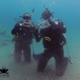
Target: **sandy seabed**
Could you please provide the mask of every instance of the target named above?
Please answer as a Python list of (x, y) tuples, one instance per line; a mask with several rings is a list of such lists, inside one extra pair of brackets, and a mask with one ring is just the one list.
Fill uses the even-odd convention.
[[(44, 72), (40, 73), (41, 72), (37, 72), (37, 63), (33, 58), (32, 56), (32, 60), (30, 64), (26, 63), (22, 61), (21, 63), (15, 63), (14, 58), (12, 53), (14, 48), (14, 44), (12, 44), (12, 43), (3, 47), (0, 47), (0, 68), (1, 70), (4, 65), (8, 70), (9, 76), (0, 76), (0, 80), (80, 80), (80, 60), (79, 62), (80, 58), (80, 53), (79, 55), (80, 51), (79, 49), (80, 45), (79, 44), (75, 44), (75, 42), (72, 42), (72, 44), (69, 44), (69, 46), (71, 57), (74, 63), (72, 64), (68, 63), (68, 65), (64, 74), (62, 77), (59, 77), (55, 75), (55, 63), (54, 58), (51, 58), (46, 67)], [(37, 52), (40, 51), (40, 47), (37, 47), (41, 45), (37, 45), (34, 50), (37, 50)], [(67, 55), (66, 49), (65, 51), (66, 55)], [(72, 46), (74, 47), (71, 47)]]

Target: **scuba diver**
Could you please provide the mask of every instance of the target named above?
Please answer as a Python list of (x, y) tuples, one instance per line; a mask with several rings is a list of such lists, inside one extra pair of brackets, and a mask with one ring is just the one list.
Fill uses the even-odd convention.
[[(39, 72), (43, 72), (47, 64), (51, 57), (54, 57), (55, 59), (55, 72), (57, 76), (62, 76), (63, 75), (68, 63), (68, 58), (66, 57), (64, 57), (64, 52), (63, 47), (66, 43), (66, 40), (63, 34), (64, 33), (66, 33), (66, 28), (61, 20), (58, 19), (54, 21), (51, 20), (51, 17), (53, 17), (49, 10), (48, 11), (47, 7), (45, 11), (43, 11), (42, 16), (42, 18), (45, 20), (41, 23), (37, 24), (37, 32), (38, 34), (36, 36), (36, 41), (39, 42), (42, 38), (43, 40), (44, 52), (42, 53), (40, 59), (38, 63), (37, 69)], [(44, 25), (45, 25), (42, 29), (41, 24)], [(40, 28), (40, 32), (39, 30)]]
[(22, 21), (18, 21), (14, 27), (11, 32), (12, 34), (13, 35), (14, 35), (13, 41), (15, 41), (15, 44), (14, 55), (16, 62), (20, 62), (21, 60), (21, 56), (22, 52), (24, 56), (24, 61), (27, 62), (31, 62), (31, 52), (30, 45), (32, 42), (33, 37), (35, 29), (34, 25), (31, 20), (31, 15), (29, 13), (25, 13), (23, 16), (19, 16), (23, 19)]

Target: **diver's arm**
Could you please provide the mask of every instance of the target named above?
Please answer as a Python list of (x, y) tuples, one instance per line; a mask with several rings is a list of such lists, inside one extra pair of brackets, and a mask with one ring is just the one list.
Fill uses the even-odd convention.
[(35, 29), (35, 34), (34, 35), (37, 43), (38, 42), (41, 40), (42, 36), (41, 35), (41, 30), (39, 34), (38, 29)]
[(14, 27), (11, 32), (12, 35), (15, 35), (17, 33), (18, 27), (18, 25), (19, 27), (18, 22)]
[(11, 35), (18, 36), (20, 35), (18, 34), (21, 34), (22, 29), (23, 29), (25, 28), (19, 25), (22, 23), (18, 22), (20, 23), (17, 23), (14, 27), (11, 32), (13, 34)]

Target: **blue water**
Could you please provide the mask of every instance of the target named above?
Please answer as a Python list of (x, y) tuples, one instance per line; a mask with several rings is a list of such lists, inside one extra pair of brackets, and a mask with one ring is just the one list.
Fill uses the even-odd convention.
[[(19, 77), (16, 77), (19, 76), (25, 76), (23, 75), (21, 75), (25, 73), (26, 74), (24, 75), (28, 74), (28, 73), (24, 72), (18, 75), (17, 76), (15, 75), (14, 71), (13, 73), (12, 71), (16, 68), (17, 71), (17, 67), (13, 66), (15, 67), (13, 69), (11, 65), (14, 65), (12, 56), (7, 57), (7, 55), (10, 55), (14, 48), (14, 44), (11, 43), (12, 36), (10, 31), (11, 31), (16, 23), (16, 21), (14, 21), (14, 18), (19, 18), (20, 15), (21, 17), (24, 13), (29, 12), (32, 16), (32, 20), (36, 25), (36, 23), (38, 20), (42, 20), (41, 17), (42, 12), (45, 10), (44, 5), (46, 5), (49, 10), (54, 13), (53, 15), (55, 19), (57, 18), (61, 19), (64, 23), (67, 29), (66, 37), (67, 37), (68, 46), (70, 54), (74, 62), (74, 64), (73, 65), (69, 64), (68, 68), (65, 74), (62, 78), (57, 78), (53, 76), (52, 78), (52, 73), (54, 73), (50, 70), (49, 72), (49, 70), (41, 74), (37, 74), (35, 71), (36, 71), (36, 67), (35, 70), (32, 66), (34, 65), (30, 65), (29, 68), (29, 70), (28, 69), (25, 69), (29, 71), (29, 73), (28, 78), (29, 79), (26, 79), (26, 76), (24, 80), (52, 80), (54, 79), (55, 80), (79, 80), (80, 76), (80, 63), (79, 59), (80, 53), (80, 35), (80, 4), (80, 0), (0, 0), (0, 32), (4, 32), (5, 30), (5, 35), (0, 35), (0, 55), (1, 53), (0, 60), (0, 67), (3, 66), (8, 66), (10, 70), (12, 70), (11, 73), (12, 74), (10, 78), (11, 79), (7, 78), (9, 79), (7, 80), (13, 80), (13, 77), (15, 77), (15, 80), (23, 80), (23, 78), (19, 79)], [(43, 51), (43, 47), (41, 43), (41, 42), (37, 44), (34, 40), (35, 52)], [(21, 65), (16, 65), (24, 70), (27, 66), (26, 67)], [(65, 53), (67, 56), (67, 52), (65, 47)], [(51, 66), (55, 66), (50, 64), (49, 69)], [(34, 10), (33, 15), (32, 12), (33, 8)], [(35, 67), (35, 62), (33, 62)], [(18, 74), (18, 70), (16, 73), (17, 73)], [(34, 73), (35, 75), (35, 76), (33, 75)], [(5, 61), (7, 60), (8, 62)], [(51, 75), (48, 74), (50, 73)], [(48, 76), (47, 78), (45, 77)], [(77, 71), (76, 69), (77, 67)], [(31, 71), (32, 69), (33, 71)], [(31, 72), (31, 76), (30, 74)], [(40, 79), (39, 78), (40, 75)], [(41, 47), (38, 47), (39, 46)], [(31, 70), (30, 69), (31, 67)]]

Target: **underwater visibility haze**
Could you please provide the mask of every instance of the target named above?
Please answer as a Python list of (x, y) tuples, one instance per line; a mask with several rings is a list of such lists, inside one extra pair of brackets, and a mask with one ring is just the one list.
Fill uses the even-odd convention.
[[(80, 9), (79, 11), (80, 5), (80, 0), (0, 0), (0, 68), (1, 70), (4, 65), (8, 70), (9, 75), (8, 77), (0, 76), (0, 80), (34, 80), (79, 80), (80, 78)], [(64, 45), (64, 52), (65, 56), (71, 57), (71, 59), (73, 62), (73, 64), (71, 64), (69, 63), (63, 76), (62, 77), (58, 77), (54, 74), (55, 64), (54, 58), (51, 58), (47, 65), (47, 66), (44, 72), (42, 73), (37, 72), (37, 63), (32, 57), (32, 62), (29, 64), (22, 63), (18, 64), (14, 62), (14, 57), (13, 59), (14, 53), (13, 55), (14, 47), (14, 43), (11, 42), (12, 38), (13, 40), (13, 34), (12, 36), (11, 31), (16, 23), (15, 18), (22, 19), (18, 16), (23, 16), (23, 14), (27, 12), (31, 14), (33, 23), (35, 24), (39, 21), (43, 21), (43, 19), (41, 17), (42, 12), (45, 10), (44, 5), (51, 11), (49, 12), (54, 12), (53, 15), (54, 16), (53, 19), (54, 20), (58, 18), (63, 21), (65, 25), (67, 30), (66, 34), (67, 44), (67, 48)], [(33, 45), (31, 45), (31, 51), (33, 55), (33, 48), (35, 53), (39, 53), (43, 52), (44, 48), (43, 47), (42, 41), (41, 40), (38, 44), (34, 39), (33, 41)], [(68, 48), (68, 51), (67, 49)], [(69, 55), (68, 54), (69, 52)]]

